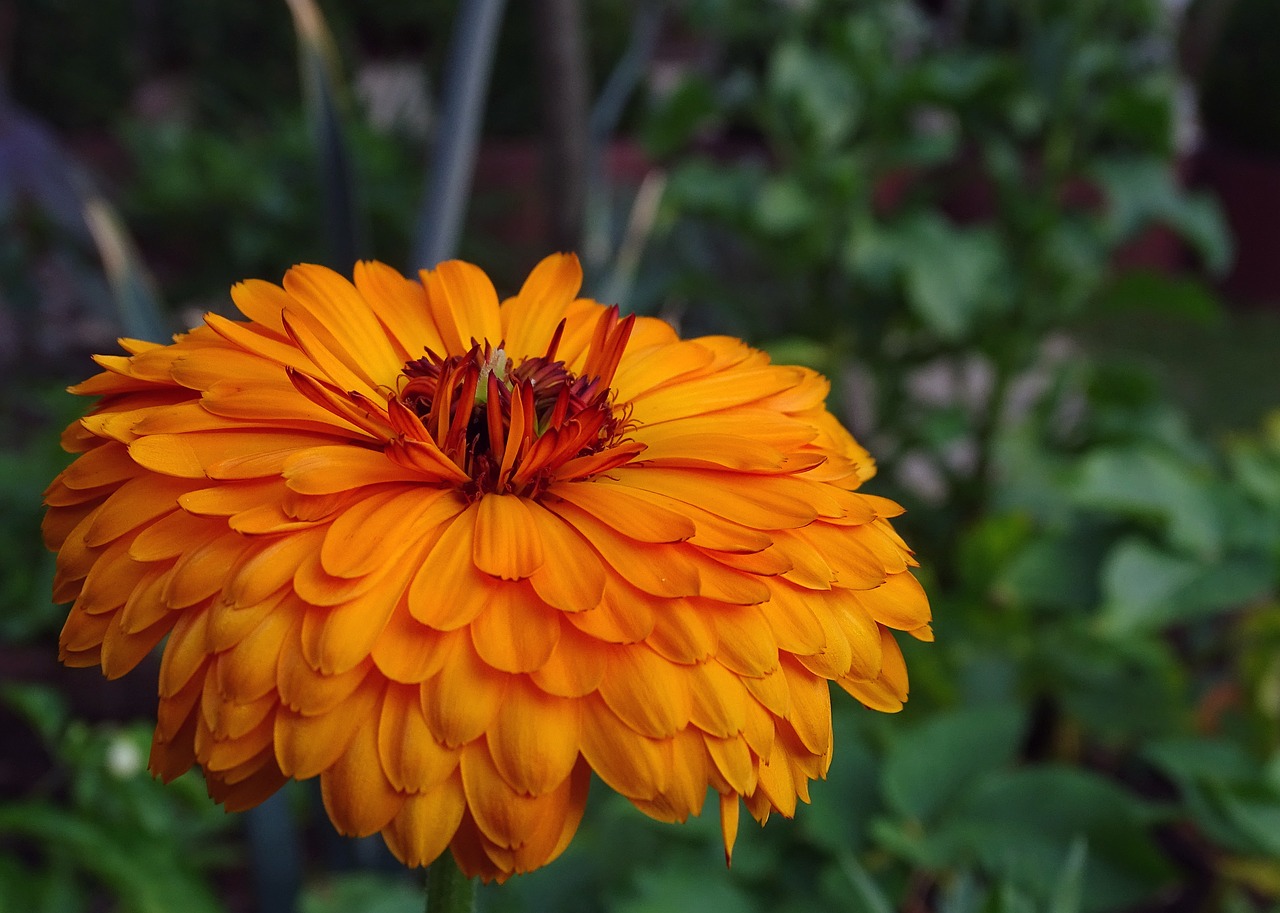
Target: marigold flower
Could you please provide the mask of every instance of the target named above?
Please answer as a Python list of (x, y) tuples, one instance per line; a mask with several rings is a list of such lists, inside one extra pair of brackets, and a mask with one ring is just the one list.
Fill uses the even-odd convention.
[(717, 793), (727, 855), (733, 850), (740, 798), (762, 824), (773, 810), (789, 817), (832, 760), (829, 680), (871, 708), (894, 712), (907, 697), (907, 673), (892, 629), (930, 640), (928, 602), (909, 569), (916, 562), (889, 523), (899, 506), (855, 490), (875, 471), (871, 458), (823, 407), (829, 384), (812, 370), (772, 365), (766, 355), (728, 337), (681, 340), (669, 325), (576, 297), (582, 277), (576, 257), (558, 254), (539, 263), (518, 294), (501, 304), (483, 271), (451, 261), (411, 282), (381, 263), (358, 263), (353, 282), (317, 265), (290, 269), (281, 287), (253, 280), (231, 290), (245, 322), (214, 315), (169, 346), (123, 339), (128, 356), (98, 356), (102, 372), (71, 390), (102, 399), (63, 435), (76, 460), (46, 490), (45, 540), (58, 554), (55, 598), (74, 602), (60, 640), (62, 661), (121, 677), (165, 638), (151, 769), (166, 781), (199, 764), (214, 798), (233, 811), (257, 805), (289, 779), (319, 777), (329, 818), (346, 835), (379, 833), (406, 865), (428, 864), (449, 847), (465, 874), (498, 880), (545, 865), (566, 848), (581, 818), (591, 772), (652, 817), (675, 822), (700, 813), (709, 786)]

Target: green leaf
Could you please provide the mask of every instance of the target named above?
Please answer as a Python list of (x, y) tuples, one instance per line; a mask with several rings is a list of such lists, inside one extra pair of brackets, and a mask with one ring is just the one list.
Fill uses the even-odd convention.
[(1200, 569), (1197, 563), (1152, 546), (1147, 540), (1137, 537), (1129, 537), (1118, 544), (1110, 553), (1103, 568), (1102, 579), (1104, 601), (1101, 620), (1108, 630), (1121, 634), (1143, 629), (1150, 630), (1177, 619), (1175, 595), (1199, 575)]
[(1097, 911), (1134, 905), (1155, 894), (1173, 874), (1146, 831), (1156, 818), (1155, 808), (1115, 785), (1090, 772), (1053, 765), (996, 773), (984, 779), (953, 814), (939, 837), (951, 842), (958, 852), (972, 854), (993, 877), (1005, 879), (1047, 904), (1071, 872), (1073, 848), (1082, 840), (1091, 848), (1080, 883), (1085, 886), (1079, 909)]
[(896, 907), (852, 853), (843, 853), (839, 859), (840, 867), (848, 879), (860, 907), (868, 913), (891, 913)]
[(1218, 298), (1201, 282), (1191, 278), (1176, 276), (1145, 269), (1134, 269), (1119, 274), (1102, 293), (1099, 303), (1099, 310), (1104, 313), (1123, 311), (1138, 311), (1184, 317), (1202, 324), (1216, 323), (1222, 318), (1222, 306)]
[(678, 152), (692, 140), (699, 129), (719, 112), (711, 84), (704, 78), (689, 76), (675, 90), (661, 102), (655, 111), (646, 119), (643, 137), (648, 152), (656, 158), (663, 158)]
[(793, 234), (810, 225), (820, 214), (819, 207), (796, 178), (787, 173), (767, 179), (756, 198), (755, 211), (756, 223), (764, 234), (777, 236)]
[(955, 341), (963, 338), (984, 311), (994, 310), (995, 289), (999, 287), (1001, 252), (994, 233), (988, 228), (960, 229), (952, 227), (939, 216), (928, 214), (914, 218), (904, 226), (898, 238), (898, 255), (903, 265), (908, 304), (926, 326), (944, 340)]
[(1105, 231), (1112, 242), (1117, 244), (1132, 238), (1150, 222), (1160, 222), (1174, 229), (1196, 247), (1211, 273), (1220, 274), (1229, 266), (1232, 257), (1230, 235), (1219, 207), (1209, 197), (1188, 195), (1178, 186), (1169, 163), (1163, 159), (1153, 157), (1104, 160), (1094, 166), (1093, 175), (1103, 187), (1108, 203)]
[(812, 144), (819, 153), (830, 152), (848, 138), (855, 128), (861, 112), (862, 100), (851, 70), (840, 61), (803, 43), (792, 41), (781, 45), (771, 58), (767, 86), (778, 117), (795, 125), (796, 141), (805, 146)]
[(1163, 521), (1168, 524), (1168, 536), (1172, 544), (1208, 558), (1214, 557), (1221, 546), (1222, 530), (1215, 503), (1207, 487), (1186, 464), (1163, 452), (1140, 447), (1098, 449), (1085, 458), (1072, 494), (1079, 505), (1110, 510), (1125, 515)]
[(695, 910), (704, 913), (749, 913), (760, 909), (754, 898), (732, 882), (728, 873), (722, 868), (707, 871), (677, 861), (663, 868), (642, 870), (634, 879), (636, 893), (611, 907), (617, 913), (669, 913), (673, 910)]
[(336, 875), (307, 886), (299, 899), (299, 913), (349, 913), (356, 910), (365, 913), (421, 913), (424, 904), (422, 886), (402, 876), (393, 876), (368, 872)]
[(884, 763), (881, 785), (885, 800), (890, 807), (902, 815), (922, 821), (934, 820), (963, 795), (979, 775), (1010, 762), (1016, 754), (1025, 724), (1023, 710), (1011, 707), (994, 706), (962, 709), (940, 714), (900, 736), (891, 747)]

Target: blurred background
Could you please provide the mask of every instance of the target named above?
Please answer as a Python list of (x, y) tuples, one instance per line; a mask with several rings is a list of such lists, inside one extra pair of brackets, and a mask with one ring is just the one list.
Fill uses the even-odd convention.
[(85, 405), (64, 393), (121, 334), (160, 339), (229, 306), (229, 284), (313, 260), (348, 272), (355, 257), (376, 257), (408, 271), (456, 253), (483, 266), (507, 294), (548, 251), (580, 250), (590, 296), (671, 320), (684, 334), (729, 333), (831, 377), (833, 409), (877, 457), (882, 471), (867, 487), (909, 507), (898, 528), (917, 550), (936, 616), (936, 644), (904, 643), (913, 683), (907, 710), (890, 718), (835, 699), (836, 761), (795, 820), (743, 827), (732, 870), (725, 870), (715, 814), (683, 826), (658, 825), (598, 788), (576, 842), (553, 866), (481, 894), (485, 911), (672, 911), (1247, 911), (1280, 909), (1280, 115), (1280, 4), (1272, 0), (530, 0), (507, 4), (440, 0), (0, 0), (0, 911), (395, 912), (421, 909), (420, 876), (398, 870), (378, 842), (334, 838), (309, 783), (241, 817), (211, 806), (195, 773), (163, 788), (145, 774), (155, 670), (107, 684), (96, 671), (58, 668), (55, 644), (65, 610), (49, 603), (53, 560), (39, 544), (40, 491), (65, 463), (56, 435)]

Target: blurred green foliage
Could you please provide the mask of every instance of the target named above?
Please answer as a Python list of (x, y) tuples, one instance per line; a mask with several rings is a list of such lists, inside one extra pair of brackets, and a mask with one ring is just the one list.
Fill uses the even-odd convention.
[[(893, 719), (835, 700), (836, 762), (795, 819), (744, 830), (727, 870), (714, 813), (677, 828), (649, 821), (608, 790), (596, 789), (578, 836), (557, 864), (482, 893), (486, 911), (769, 911), (934, 909), (951, 913), (1274, 909), (1280, 899), (1280, 417), (1221, 442), (1200, 432), (1146, 363), (1095, 343), (1112, 321), (1226, 321), (1206, 281), (1228, 264), (1232, 248), (1212, 201), (1183, 191), (1171, 145), (1174, 39), (1154, 0), (973, 0), (969, 2), (688, 0), (668, 25), (694, 53), (638, 125), (651, 157), (670, 173), (663, 206), (629, 305), (677, 318), (685, 332), (733, 332), (833, 378), (832, 402), (883, 466), (870, 487), (911, 507), (901, 522), (935, 606), (936, 644), (904, 643), (914, 686), (908, 710)], [(322, 246), (314, 146), (297, 103), (294, 39), (255, 17), (260, 4), (228, 3), (224, 12), (182, 3), (156, 14), (206, 26), (164, 52), (194, 67), (198, 116), (190, 122), (127, 121), (121, 129), (137, 174), (122, 187), (122, 210), (172, 300), (200, 299), (244, 275), (272, 276)], [(136, 776), (120, 787), (102, 765), (110, 746), (141, 734), (69, 722), (49, 694), (11, 691), (57, 762), (59, 788), (0, 807), (0, 843), (40, 860), (35, 872), (0, 858), (0, 896), (33, 910), (75, 910), (98, 881), (129, 911), (216, 903), (201, 874), (212, 859), (194, 851), (215, 828), (185, 777), (173, 791)], [(57, 461), (34, 442), (5, 455), (6, 562), (0, 640), (31, 639), (51, 631), (42, 567), (30, 548), (35, 496)], [(379, 258), (401, 261), (419, 192), (413, 149), (354, 123), (346, 135)], [(440, 56), (426, 30), (453, 10), (442, 2), (327, 8), (339, 43)], [(302, 900), (303, 911), (417, 909), (417, 892), (402, 881), (368, 873), (315, 880)], [(526, 46), (501, 56), (490, 126), (504, 132), (526, 128), (532, 105)], [(63, 126), (81, 126), (121, 97), (26, 80)], [(1194, 265), (1145, 262), (1142, 244), (1153, 225), (1172, 233)], [(261, 25), (266, 69), (228, 67), (246, 23)], [(625, 4), (601, 3), (602, 48), (622, 45)], [(135, 34), (107, 16), (103, 36)], [(257, 112), (244, 130), (235, 125), (241, 108)], [(129, 80), (131, 62), (110, 61)]]
[[(234, 860), (224, 836), (231, 819), (209, 800), (198, 775), (190, 774), (164, 786), (147, 774), (146, 760), (150, 744), (150, 726), (96, 727), (70, 717), (64, 699), (50, 688), (6, 682), (0, 689), (0, 700), (36, 732), (52, 762), (33, 793), (0, 806), (0, 911), (43, 913), (91, 909), (92, 899), (106, 886), (126, 913), (170, 913), (175, 910), (215, 913), (223, 909), (204, 875), (210, 867)], [(15, 739), (21, 734), (11, 727), (6, 738)]]

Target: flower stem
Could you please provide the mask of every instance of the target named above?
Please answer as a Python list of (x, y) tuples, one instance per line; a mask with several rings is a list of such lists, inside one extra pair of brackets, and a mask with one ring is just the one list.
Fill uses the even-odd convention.
[(426, 913), (475, 913), (475, 881), (466, 877), (459, 869), (451, 853), (446, 852), (430, 865), (427, 875), (426, 892)]

